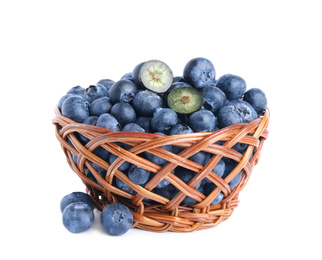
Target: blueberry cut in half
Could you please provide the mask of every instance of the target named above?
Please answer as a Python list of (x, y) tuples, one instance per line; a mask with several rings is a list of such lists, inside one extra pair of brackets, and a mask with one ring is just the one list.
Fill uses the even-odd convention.
[(197, 89), (190, 87), (180, 87), (173, 89), (169, 94), (167, 100), (169, 107), (175, 111), (176, 112), (182, 114), (188, 114), (192, 113), (196, 111), (201, 107), (203, 103), (203, 99), (202, 95)]
[(145, 62), (140, 69), (139, 74), (139, 80), (142, 85), (147, 89), (148, 89), (157, 93), (163, 93), (167, 91), (173, 82), (173, 73), (169, 66), (163, 62), (158, 60), (152, 60)]

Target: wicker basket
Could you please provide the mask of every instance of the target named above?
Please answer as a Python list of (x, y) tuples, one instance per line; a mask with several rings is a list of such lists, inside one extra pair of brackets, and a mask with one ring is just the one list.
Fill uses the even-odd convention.
[[(189, 232), (214, 227), (230, 217), (237, 206), (239, 193), (245, 186), (249, 179), (253, 168), (258, 162), (263, 144), (268, 135), (267, 127), (269, 122), (269, 112), (268, 108), (263, 116), (248, 124), (233, 125), (215, 132), (197, 133), (167, 136), (148, 133), (126, 132), (117, 132), (94, 126), (77, 123), (66, 117), (62, 116), (57, 106), (55, 112), (56, 116), (52, 121), (56, 128), (56, 135), (66, 156), (68, 163), (74, 172), (80, 177), (100, 211), (109, 203), (118, 202), (126, 204), (132, 211), (134, 218), (133, 226), (146, 230), (158, 232), (168, 231)], [(143, 187), (134, 183), (123, 173), (117, 169), (125, 160), (155, 174)], [(211, 169), (217, 164), (222, 157), (226, 157), (238, 163), (235, 169), (224, 179), (213, 173)], [(151, 192), (164, 178), (179, 189), (179, 193), (171, 200)], [(207, 197), (193, 188), (198, 183), (206, 177), (218, 187)], [(193, 179), (187, 184), (182, 181), (171, 172), (178, 166), (184, 167), (197, 173)], [(91, 152), (100, 146), (119, 157), (111, 165)], [(187, 159), (199, 151), (205, 151), (213, 154), (212, 159), (204, 166)], [(146, 151), (169, 161), (162, 167), (140, 157), (140, 154)], [(118, 188), (114, 183), (115, 176), (128, 185), (135, 191), (135, 196)], [(175, 154), (161, 148), (165, 145), (176, 145), (184, 148), (180, 154)], [(249, 145), (244, 155), (231, 148), (238, 142)], [(241, 182), (232, 190), (228, 184), (240, 171), (242, 175)], [(92, 165), (92, 162), (107, 170), (106, 179), (102, 178)], [(182, 201), (187, 195), (199, 202), (191, 206), (182, 205)], [(220, 192), (224, 192), (224, 199), (218, 205), (209, 205)], [(83, 146), (77, 137), (80, 134), (91, 140)], [(120, 142), (132, 146), (129, 150), (124, 149), (119, 146)], [(86, 177), (85, 171), (90, 171), (97, 181)], [(149, 204), (142, 200), (147, 197), (157, 203)], [(77, 156), (77, 165), (73, 159), (73, 155)], [(223, 145), (219, 145), (217, 141), (225, 141)]]

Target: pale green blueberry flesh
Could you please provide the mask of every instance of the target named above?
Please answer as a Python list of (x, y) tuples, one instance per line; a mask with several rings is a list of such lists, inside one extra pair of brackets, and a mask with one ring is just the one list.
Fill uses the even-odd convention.
[(150, 60), (152, 61), (145, 62), (142, 66), (140, 70), (140, 78), (143, 85), (148, 89), (157, 93), (163, 93), (167, 91), (171, 85), (173, 81), (173, 74), (171, 70), (168, 66), (168, 65), (161, 61), (157, 60)]
[(170, 92), (168, 96), (168, 101), (169, 107), (175, 111), (176, 112), (183, 114), (187, 114), (192, 113), (199, 109), (202, 105), (203, 99), (201, 93), (197, 90), (193, 88), (187, 87), (179, 87)]

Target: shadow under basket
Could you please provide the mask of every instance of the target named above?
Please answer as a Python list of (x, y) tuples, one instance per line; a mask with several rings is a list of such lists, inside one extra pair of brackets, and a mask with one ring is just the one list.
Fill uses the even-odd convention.
[[(55, 132), (72, 170), (79, 176), (86, 187), (87, 191), (93, 199), (98, 210), (102, 210), (106, 205), (116, 202), (121, 202), (129, 207), (134, 216), (133, 227), (156, 232), (170, 231), (181, 232), (189, 232), (214, 227), (230, 217), (239, 203), (238, 196), (247, 183), (254, 167), (258, 162), (263, 145), (268, 135), (267, 129), (270, 115), (267, 108), (263, 116), (248, 124), (238, 124), (227, 127), (214, 132), (206, 132), (176, 135), (161, 135), (148, 133), (126, 132), (117, 132), (94, 126), (78, 123), (61, 115), (60, 111), (57, 106), (55, 110), (56, 115), (52, 121), (55, 126)], [(150, 178), (146, 184), (139, 185), (131, 181), (125, 172), (120, 171), (119, 167), (126, 161), (139, 167), (150, 171)], [(235, 162), (235, 168), (224, 178), (219, 177), (212, 170), (221, 159)], [(165, 178), (177, 191), (176, 195), (170, 198), (163, 194), (157, 193), (155, 188)], [(216, 185), (213, 191), (207, 196), (193, 187), (206, 178)], [(182, 167), (194, 172), (194, 176), (188, 183), (184, 182), (173, 173), (177, 167)], [(210, 153), (211, 158), (205, 166), (188, 159), (199, 151)], [(167, 161), (164, 165), (160, 166), (145, 158), (146, 151)], [(97, 155), (98, 148), (108, 154), (113, 154), (118, 157), (110, 164)], [(238, 143), (243, 144), (247, 147), (243, 154), (232, 148)], [(242, 176), (236, 186), (232, 188), (229, 183), (238, 173)], [(126, 184), (129, 190), (120, 189), (115, 183), (116, 177)], [(177, 147), (180, 152), (176, 154), (161, 147), (171, 145)], [(212, 201), (218, 196), (221, 191), (224, 196), (219, 204), (211, 205)], [(182, 202), (188, 196), (197, 202), (193, 205), (187, 205)], [(104, 175), (100, 173), (103, 167)]]

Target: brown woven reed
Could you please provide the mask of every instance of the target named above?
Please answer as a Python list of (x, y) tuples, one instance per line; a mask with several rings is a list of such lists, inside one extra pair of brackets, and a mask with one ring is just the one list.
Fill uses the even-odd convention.
[[(56, 128), (56, 135), (66, 156), (68, 163), (72, 169), (81, 179), (86, 186), (88, 192), (96, 203), (97, 209), (102, 210), (108, 203), (121, 202), (130, 207), (134, 217), (133, 227), (137, 227), (146, 230), (158, 232), (168, 231), (187, 232), (214, 227), (230, 217), (239, 203), (238, 196), (249, 180), (252, 170), (259, 160), (262, 147), (268, 135), (267, 127), (269, 122), (269, 112), (268, 108), (263, 116), (248, 124), (233, 125), (215, 132), (187, 134), (168, 136), (147, 133), (125, 132), (117, 132), (94, 126), (77, 123), (66, 117), (62, 116), (57, 106), (55, 112), (56, 116), (52, 121)], [(153, 173), (153, 177), (143, 187), (134, 183), (123, 173), (117, 169), (125, 160)], [(213, 173), (212, 170), (222, 157), (230, 158), (238, 163), (235, 169), (224, 179)], [(158, 184), (164, 178), (181, 191), (171, 200), (151, 192)], [(178, 166), (184, 167), (195, 172), (195, 177), (187, 184), (170, 172)], [(197, 184), (206, 177), (217, 186), (210, 195), (206, 196), (193, 188)], [(118, 157), (111, 165), (91, 152), (99, 146), (118, 156)], [(205, 167), (188, 159), (186, 159), (200, 151), (205, 151), (214, 155)], [(151, 162), (138, 155), (145, 151), (158, 156), (168, 161), (166, 165), (162, 167)], [(132, 195), (114, 186), (113, 180), (115, 176), (132, 188), (137, 194)], [(185, 148), (179, 155), (160, 148), (165, 145), (175, 145)], [(244, 155), (230, 148), (239, 142), (249, 145)], [(241, 182), (232, 190), (228, 184), (241, 170), (242, 175)], [(179, 205), (186, 195), (198, 201), (197, 205), (187, 206)], [(106, 179), (102, 178), (92, 165), (92, 162), (107, 170)], [(210, 205), (211, 201), (222, 191), (225, 197), (220, 204)], [(91, 140), (84, 146), (76, 139), (77, 134), (81, 134)], [(85, 172), (86, 167), (93, 175), (99, 184), (86, 177)], [(134, 146), (129, 150), (123, 149), (116, 143), (122, 143)], [(153, 205), (142, 201), (145, 197), (157, 202)], [(72, 153), (78, 157), (77, 164), (73, 162)], [(224, 145), (217, 145), (216, 141), (225, 141)]]

